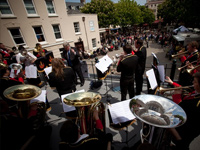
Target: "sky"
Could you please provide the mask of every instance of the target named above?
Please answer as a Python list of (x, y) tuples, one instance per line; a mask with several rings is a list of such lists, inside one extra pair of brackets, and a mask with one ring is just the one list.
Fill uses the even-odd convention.
[[(146, 3), (146, 0), (134, 0), (138, 3), (136, 4), (143, 5)], [(64, 0), (67, 2), (80, 2), (80, 0)], [(120, 0), (111, 0), (115, 3), (116, 3)], [(90, 0), (86, 0), (86, 3), (92, 1)]]

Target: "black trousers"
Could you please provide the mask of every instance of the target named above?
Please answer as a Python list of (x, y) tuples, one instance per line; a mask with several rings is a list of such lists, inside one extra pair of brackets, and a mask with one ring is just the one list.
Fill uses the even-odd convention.
[(139, 70), (135, 72), (137, 73), (135, 75), (136, 87), (136, 95), (140, 95), (142, 91), (143, 83), (143, 74), (144, 72), (140, 70)]
[(81, 66), (73, 66), (72, 69), (73, 69), (75, 73), (76, 80), (77, 82), (77, 78), (76, 74), (79, 76), (80, 80), (80, 82), (84, 84), (85, 80), (83, 76), (82, 69), (81, 71)]
[(120, 83), (121, 95), (121, 100), (126, 100), (127, 91), (129, 94), (129, 98), (131, 98), (135, 96), (134, 85), (134, 79), (133, 78), (131, 79), (120, 79)]

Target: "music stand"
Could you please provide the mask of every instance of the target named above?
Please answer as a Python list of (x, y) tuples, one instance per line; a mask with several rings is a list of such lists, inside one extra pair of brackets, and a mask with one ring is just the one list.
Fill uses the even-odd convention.
[[(126, 140), (123, 142), (121, 143), (126, 143), (127, 147), (128, 146), (128, 142), (134, 138), (136, 136), (134, 136), (129, 139), (128, 138), (128, 127), (133, 124), (136, 120), (134, 116), (129, 109), (129, 106), (130, 100), (126, 100), (126, 101), (119, 102), (111, 105), (112, 106), (108, 106), (109, 109), (106, 111), (108, 111), (109, 123), (110, 128), (115, 129), (113, 130), (118, 130), (118, 131), (126, 129), (125, 130), (126, 136)], [(120, 111), (116, 111), (116, 109), (118, 110)], [(120, 112), (120, 113), (117, 112), (121, 111)], [(126, 116), (123, 115), (127, 114), (126, 115)]]
[(107, 76), (110, 72), (110, 67), (113, 62), (112, 59), (110, 59), (107, 55), (105, 56), (99, 60), (98, 59), (97, 57), (95, 60), (96, 64), (95, 64), (97, 72), (98, 79), (100, 80), (104, 80), (105, 82), (106, 89), (106, 93), (102, 94), (105, 96), (106, 94), (106, 101), (109, 102), (110, 102), (108, 95), (108, 92), (113, 89), (110, 88), (108, 91), (108, 87), (106, 79)]

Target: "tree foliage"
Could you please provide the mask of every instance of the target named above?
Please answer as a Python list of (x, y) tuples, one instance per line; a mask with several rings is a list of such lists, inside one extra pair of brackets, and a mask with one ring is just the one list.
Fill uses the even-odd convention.
[(118, 19), (119, 17), (120, 19), (118, 24), (123, 27), (130, 25), (135, 25), (133, 24), (141, 23), (143, 21), (141, 16), (141, 12), (137, 4), (134, 0), (121, 0), (115, 5), (116, 7)]
[(162, 4), (158, 6), (158, 16), (161, 16), (167, 24), (168, 23), (172, 23), (172, 22), (177, 24), (179, 23), (183, 23), (187, 26), (195, 26), (199, 25), (200, 21), (200, 16), (199, 18), (200, 11), (199, 7), (200, 5), (200, 1), (198, 0), (164, 0), (166, 1)]
[(86, 3), (81, 10), (84, 13), (92, 14), (96, 14), (98, 15), (99, 27), (109, 27), (109, 25), (114, 25), (112, 26), (120, 25), (121, 27), (125, 27), (134, 25), (135, 24), (146, 23), (151, 24), (154, 20), (155, 17), (154, 16), (152, 11), (144, 6), (140, 6), (133, 0), (121, 0), (117, 3), (114, 3), (110, 0), (91, 0), (91, 2), (90, 3)]
[(155, 16), (152, 10), (144, 6), (139, 6), (139, 7), (141, 11), (142, 22), (143, 21), (142, 23), (144, 23), (153, 24), (151, 23), (155, 20)]
[(81, 12), (91, 14), (97, 14), (98, 16), (99, 26), (102, 27), (110, 27), (108, 26), (112, 24), (112, 25), (116, 24), (115, 12), (116, 12), (114, 5), (114, 3), (110, 0), (91, 0), (91, 2), (90, 3), (86, 3), (82, 9), (81, 8)]

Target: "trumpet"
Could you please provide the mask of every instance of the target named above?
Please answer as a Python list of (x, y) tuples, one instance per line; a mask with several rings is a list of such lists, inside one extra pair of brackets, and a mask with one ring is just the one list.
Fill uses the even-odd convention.
[(194, 68), (185, 70), (190, 74), (193, 70), (194, 70), (199, 67), (200, 67), (200, 65), (198, 65), (196, 66)]
[(179, 53), (175, 55), (170, 56), (173, 58), (174, 58), (184, 54), (187, 54), (188, 52), (189, 51), (186, 51)]
[(159, 89), (158, 90), (163, 93), (167, 91), (177, 90), (184, 89), (190, 89), (195, 86), (192, 86), (194, 85), (190, 86), (184, 86), (172, 88), (167, 88), (159, 87)]
[(191, 64), (198, 62), (197, 60), (192, 62), (191, 62), (188, 64), (184, 66), (178, 68), (179, 71)]

